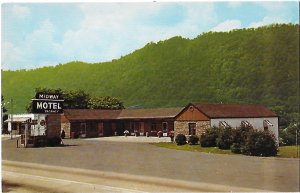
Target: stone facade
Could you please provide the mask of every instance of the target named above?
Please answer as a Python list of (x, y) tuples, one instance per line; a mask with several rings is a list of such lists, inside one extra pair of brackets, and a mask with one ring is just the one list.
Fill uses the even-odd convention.
[(61, 126), (64, 131), (65, 131), (65, 136), (66, 138), (70, 138), (71, 137), (70, 134), (70, 130), (71, 126), (70, 122), (64, 122), (66, 123), (61, 123)]
[(196, 123), (196, 135), (199, 136), (204, 132), (205, 132), (206, 129), (210, 127), (210, 121), (176, 121), (175, 120), (174, 125), (175, 136), (179, 134), (189, 135), (189, 123)]
[(47, 138), (51, 138), (60, 137), (61, 133), (61, 116), (56, 114), (50, 114), (52, 115), (47, 115), (46, 124), (46, 128), (47, 128), (46, 132)]

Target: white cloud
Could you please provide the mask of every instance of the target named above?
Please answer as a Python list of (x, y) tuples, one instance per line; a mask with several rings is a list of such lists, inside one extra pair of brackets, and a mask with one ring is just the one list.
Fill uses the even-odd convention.
[(261, 26), (268, 25), (276, 23), (288, 23), (289, 21), (290, 20), (286, 19), (283, 17), (277, 16), (279, 17), (273, 17), (267, 16), (265, 17), (264, 17), (262, 21), (254, 22), (250, 23), (248, 27), (249, 28), (256, 28)]
[(16, 5), (13, 5), (11, 10), (13, 15), (19, 18), (23, 18), (29, 15), (30, 13), (30, 9), (28, 7), (19, 5), (18, 4), (14, 4)]
[(20, 44), (16, 45), (10, 42), (4, 42), (2, 45), (2, 68), (8, 68), (8, 64), (10, 69), (31, 68), (35, 68), (52, 62), (52, 66), (58, 62), (52, 58), (57, 58), (58, 54), (56, 54), (58, 46), (54, 41), (53, 36), (55, 31), (53, 24), (48, 20), (44, 20), (46, 21), (41, 22), (39, 28), (35, 30), (31, 33), (24, 37), (24, 41)]
[(19, 64), (25, 62), (23, 61), (27, 58), (26, 57), (23, 50), (9, 42), (3, 42), (1, 46), (1, 51), (2, 65), (1, 63), (2, 69), (14, 69), (19, 68)]
[(234, 29), (238, 29), (242, 28), (241, 21), (239, 20), (227, 20), (219, 24), (213, 28), (212, 27), (211, 31), (222, 32), (227, 32)]
[(204, 31), (204, 26), (208, 23), (214, 22), (216, 18), (213, 9), (213, 4), (209, 3), (197, 4), (184, 4), (182, 5), (186, 13), (185, 17), (182, 21), (175, 25), (169, 26), (157, 26), (143, 23), (141, 17), (159, 14), (163, 5), (158, 3), (146, 3), (142, 4), (138, 3), (132, 3), (128, 4), (106, 4), (101, 7), (97, 4), (84, 4), (79, 6), (84, 16), (77, 30), (70, 30), (65, 33), (62, 41), (59, 45), (60, 54), (70, 59), (76, 56), (76, 60), (82, 60), (90, 62), (108, 61), (125, 55), (143, 46), (151, 41), (158, 42), (156, 41), (167, 39), (177, 35), (182, 35), (186, 37), (195, 37)]
[(286, 9), (286, 6), (284, 1), (259, 1), (255, 2), (251, 2), (254, 4), (262, 7), (267, 10), (267, 11), (272, 12), (278, 13), (278, 11), (283, 11), (281, 10)]
[[(78, 27), (70, 29), (61, 33), (59, 38), (55, 38), (59, 30), (50, 20), (46, 19), (41, 22), (36, 29), (32, 31), (24, 37), (22, 42), (14, 44), (8, 42), (4, 45), (6, 50), (2, 59), (2, 63), (9, 66), (10, 69), (26, 68), (35, 68), (44, 65), (63, 63), (75, 60), (80, 60), (88, 62), (100, 62), (107, 61), (118, 58), (144, 46), (151, 41), (155, 42), (173, 37), (179, 35), (190, 38), (193, 38), (205, 31), (212, 23), (216, 23), (216, 16), (213, 3), (181, 3), (175, 4), (182, 8), (183, 16), (179, 22), (176, 22), (171, 25), (157, 25), (158, 20), (163, 13), (163, 8), (169, 5), (166, 3), (88, 3), (84, 4), (78, 4), (82, 16), (78, 23)], [(26, 6), (16, 5), (14, 8), (14, 14), (22, 15), (26, 15), (30, 14), (30, 10)], [(144, 21), (147, 20), (156, 20), (152, 22)]]
[(237, 8), (241, 6), (242, 4), (242, 2), (238, 1), (231, 1), (229, 2), (228, 3), (228, 7), (231, 8)]

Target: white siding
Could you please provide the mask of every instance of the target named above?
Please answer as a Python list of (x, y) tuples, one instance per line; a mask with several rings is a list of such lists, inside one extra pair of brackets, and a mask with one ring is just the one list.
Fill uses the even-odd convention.
[(8, 123), (8, 131), (11, 131), (11, 120), (14, 121), (14, 119), (22, 118), (26, 118), (30, 119), (29, 118), (33, 119), (34, 118), (34, 114), (9, 114), (8, 117), (7, 121)]
[(267, 128), (274, 133), (276, 137), (276, 138), (278, 142), (278, 117), (266, 117), (262, 118), (221, 118), (211, 119), (211, 127), (216, 126), (218, 127), (220, 121), (225, 121), (233, 128), (242, 126), (241, 125), (241, 121), (248, 121), (255, 129), (262, 130), (264, 129), (263, 122), (264, 120), (268, 120), (274, 125)]
[(46, 125), (42, 126), (40, 124), (41, 120), (45, 120), (46, 119), (46, 115), (44, 114), (14, 114), (13, 116), (12, 114), (12, 119), (11, 119), (11, 115), (8, 116), (8, 131), (11, 131), (11, 120), (13, 120), (14, 122), (14, 119), (23, 118), (29, 119), (31, 118), (33, 120), (37, 120), (37, 125), (31, 125), (30, 130), (31, 128), (31, 134), (32, 136), (45, 135), (46, 127)]
[(31, 128), (31, 134), (32, 136), (36, 136), (45, 135), (46, 131), (46, 124), (43, 126), (40, 125), (40, 123), (43, 119), (45, 122), (46, 116), (45, 114), (35, 114), (34, 116), (34, 120), (37, 120), (37, 125), (32, 125)]

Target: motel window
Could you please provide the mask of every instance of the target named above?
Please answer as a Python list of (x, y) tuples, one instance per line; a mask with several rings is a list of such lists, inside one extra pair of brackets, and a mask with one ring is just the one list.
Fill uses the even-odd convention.
[(225, 121), (220, 121), (219, 123), (219, 127), (228, 128), (232, 127)]
[(189, 135), (196, 135), (196, 123), (190, 123), (188, 124), (189, 130)]
[(269, 127), (272, 127), (273, 125), (269, 120), (265, 120), (264, 119), (263, 124), (264, 131), (268, 131)]
[(245, 121), (241, 121), (241, 126), (248, 127), (252, 127), (252, 126), (248, 121), (244, 120)]

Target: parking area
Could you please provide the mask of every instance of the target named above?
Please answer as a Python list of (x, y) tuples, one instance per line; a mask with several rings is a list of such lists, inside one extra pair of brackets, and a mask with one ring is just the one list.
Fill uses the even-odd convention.
[[(221, 155), (196, 152), (182, 151), (156, 147), (147, 142), (139, 143), (129, 142), (130, 140), (143, 139), (139, 137), (131, 138), (120, 137), (121, 140), (129, 140), (128, 142), (120, 141), (108, 141), (113, 139), (108, 138), (82, 139), (64, 139), (65, 147), (28, 148), (16, 148), (16, 140), (2, 140), (2, 159), (6, 160), (17, 161), (67, 167), (72, 168), (78, 168), (140, 175), (183, 180), (194, 182), (201, 182), (260, 189), (271, 191), (299, 191), (299, 159), (291, 159), (265, 158), (235, 155)], [(165, 140), (171, 138), (161, 138)]]
[(134, 136), (126, 136), (128, 137), (122, 136), (114, 136), (112, 137), (107, 137), (91, 138), (87, 138), (84, 140), (98, 141), (115, 142), (125, 142), (142, 143), (152, 143), (167, 142), (171, 142), (171, 138), (169, 137), (152, 137), (140, 136), (136, 137)]

